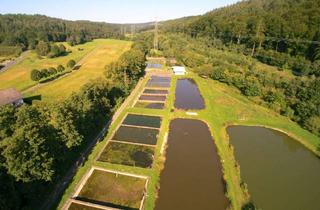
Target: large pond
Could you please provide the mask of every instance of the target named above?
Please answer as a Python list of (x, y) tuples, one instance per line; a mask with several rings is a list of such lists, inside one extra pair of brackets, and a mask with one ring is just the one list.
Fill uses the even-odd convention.
[(200, 209), (203, 210), (225, 210), (228, 205), (228, 201), (225, 196), (223, 178), (221, 167), (220, 160), (217, 154), (215, 145), (208, 128), (204, 122), (196, 120), (176, 119), (170, 122), (170, 128), (167, 145), (165, 166), (160, 175), (160, 183), (159, 196), (156, 202), (155, 210), (179, 210), (177, 209), (190, 210)]
[(186, 109), (203, 109), (205, 108), (205, 104), (203, 99), (195, 82), (191, 79), (178, 79), (175, 94), (175, 105), (174, 103), (175, 108), (188, 110)]
[(230, 140), (235, 149), (235, 156), (240, 165), (241, 171), (241, 176), (243, 180), (248, 186), (249, 192), (254, 203), (260, 208), (264, 210), (320, 210), (320, 160), (311, 152), (298, 142), (284, 134), (277, 131), (260, 127), (236, 126), (232, 126), (227, 128)]

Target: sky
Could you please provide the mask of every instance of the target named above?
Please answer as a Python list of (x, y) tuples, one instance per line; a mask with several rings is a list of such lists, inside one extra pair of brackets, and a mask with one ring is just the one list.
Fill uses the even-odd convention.
[(41, 14), (53, 17), (61, 18), (69, 20), (87, 20), (114, 23), (140, 23), (158, 20), (158, 21), (194, 15), (198, 15), (203, 14), (215, 8), (232, 4), (239, 0), (49, 0), (0, 0), (0, 14), (13, 13), (36, 14)]

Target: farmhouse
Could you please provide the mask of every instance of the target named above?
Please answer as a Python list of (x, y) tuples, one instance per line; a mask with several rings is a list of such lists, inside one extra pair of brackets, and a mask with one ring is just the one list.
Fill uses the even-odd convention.
[(181, 66), (173, 66), (172, 68), (175, 75), (185, 75), (186, 74), (186, 70), (185, 67)]
[(6, 105), (10, 104), (15, 106), (19, 106), (23, 104), (24, 103), (22, 97), (21, 93), (16, 90), (17, 89), (12, 88), (8, 89), (0, 90), (0, 106), (2, 105)]

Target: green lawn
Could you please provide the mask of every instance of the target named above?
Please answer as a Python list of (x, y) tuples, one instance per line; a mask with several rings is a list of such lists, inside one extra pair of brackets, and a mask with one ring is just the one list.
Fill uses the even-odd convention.
[[(73, 193), (82, 176), (93, 166), (97, 166), (108, 169), (133, 173), (140, 175), (149, 176), (149, 180), (147, 188), (147, 196), (145, 202), (145, 210), (151, 210), (154, 208), (159, 180), (160, 172), (163, 167), (165, 158), (160, 151), (165, 138), (168, 132), (170, 120), (180, 117), (185, 118), (199, 119), (207, 122), (209, 126), (216, 144), (222, 163), (224, 175), (227, 185), (227, 195), (231, 202), (231, 209), (240, 210), (242, 205), (247, 201), (248, 197), (247, 192), (240, 187), (241, 180), (239, 170), (236, 166), (237, 165), (234, 157), (233, 150), (229, 143), (226, 127), (233, 124), (250, 125), (260, 125), (280, 130), (285, 132), (299, 141), (315, 152), (320, 139), (314, 135), (298, 126), (298, 125), (287, 118), (279, 115), (272, 111), (257, 105), (243, 96), (235, 89), (215, 81), (208, 79), (203, 79), (191, 73), (187, 77), (194, 79), (197, 84), (206, 104), (206, 108), (198, 112), (198, 116), (188, 116), (185, 111), (180, 110), (170, 111), (173, 107), (174, 101), (174, 91), (177, 77), (173, 79), (167, 101), (166, 108), (162, 110), (156, 110), (140, 108), (131, 108), (134, 100), (131, 101), (130, 106), (126, 108), (111, 126), (107, 136), (102, 142), (98, 143), (92, 152), (84, 166), (79, 170), (60, 201), (59, 208), (61, 208), (65, 202)], [(155, 159), (151, 169), (145, 169), (96, 161), (96, 159), (115, 130), (128, 112), (137, 114), (154, 115), (162, 116), (162, 123), (155, 151)], [(144, 85), (148, 81), (144, 78)], [(139, 89), (142, 91), (143, 87)]]

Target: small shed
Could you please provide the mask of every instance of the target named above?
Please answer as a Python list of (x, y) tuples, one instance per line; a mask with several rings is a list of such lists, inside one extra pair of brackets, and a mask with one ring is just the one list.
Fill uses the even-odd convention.
[(23, 100), (22, 96), (20, 92), (13, 88), (8, 89), (0, 90), (0, 106), (4, 105), (8, 105), (10, 104), (15, 106), (19, 106), (23, 104), (24, 103)]
[(186, 70), (185, 67), (181, 66), (173, 66), (172, 68), (175, 75), (185, 75), (186, 74)]

